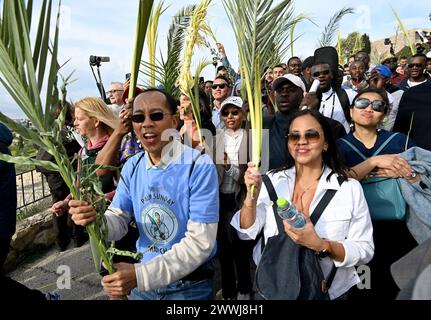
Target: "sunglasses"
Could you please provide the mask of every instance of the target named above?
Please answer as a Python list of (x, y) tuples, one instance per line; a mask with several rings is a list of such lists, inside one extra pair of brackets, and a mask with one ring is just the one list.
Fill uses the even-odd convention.
[(118, 92), (121, 92), (125, 91), (121, 89), (117, 89), (115, 90), (110, 90), (106, 92), (106, 95), (114, 94)]
[(227, 84), (223, 83), (224, 84), (214, 84), (212, 85), (212, 89), (214, 89), (214, 90), (218, 88), (223, 89), (227, 87)]
[[(319, 141), (321, 135), (320, 134), (317, 130), (307, 130), (304, 134), (303, 136), (305, 140), (309, 143), (315, 143)], [(300, 140), (301, 138), (301, 134), (298, 132), (292, 132), (287, 135), (288, 142), (291, 143), (297, 144)]]
[(225, 111), (224, 109), (221, 114), (222, 114), (223, 117), (228, 117), (230, 113), (231, 114), (234, 116), (238, 116), (240, 112), (239, 110), (229, 111)]
[[(149, 114), (149, 119), (150, 117), (151, 121), (157, 122), (155, 121), (161, 121), (164, 119), (164, 115), (170, 115), (170, 113), (156, 112)], [(130, 117), (131, 121), (135, 123), (141, 123), (145, 122), (146, 116), (145, 114), (135, 114)]]
[(312, 74), (312, 75), (314, 78), (318, 78), (321, 75), (328, 75), (332, 72), (329, 70), (325, 70), (321, 71), (317, 71)]
[(354, 107), (358, 109), (365, 109), (370, 105), (371, 105), (373, 110), (377, 112), (385, 112), (386, 108), (386, 104), (384, 101), (380, 100), (376, 100), (371, 102), (369, 99), (365, 98), (359, 98), (361, 99), (357, 99), (354, 103)]
[(422, 68), (423, 66), (423, 64), (415, 63), (411, 63), (413, 64), (408, 64), (408, 66), (410, 69), (415, 67), (418, 68)]

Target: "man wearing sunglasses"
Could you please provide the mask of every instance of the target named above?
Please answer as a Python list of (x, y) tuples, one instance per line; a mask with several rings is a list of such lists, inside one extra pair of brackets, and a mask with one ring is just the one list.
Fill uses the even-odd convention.
[(322, 99), (319, 111), (326, 117), (337, 121), (341, 123), (348, 134), (350, 131), (350, 104), (356, 94), (353, 90), (346, 90), (339, 88), (332, 87), (333, 77), (330, 65), (326, 63), (319, 62), (314, 64), (311, 71), (312, 77), (320, 81), (320, 89), (322, 92)]
[(225, 99), (226, 101), (227, 97), (229, 97), (231, 92), (231, 88), (229, 80), (223, 76), (218, 76), (214, 81), (212, 87), (213, 104), (212, 115), (212, 121), (216, 129), (224, 129), (224, 124), (220, 113), (221, 105)]
[(390, 84), (394, 86), (398, 86), (403, 80), (407, 78), (407, 76), (403, 74), (401, 74), (396, 71), (398, 67), (397, 60), (398, 59), (394, 56), (388, 56), (390, 57), (384, 59), (381, 63), (383, 65), (389, 68), (391, 72), (391, 76), (389, 82)]
[(427, 82), (431, 81), (425, 72), (426, 65), (427, 59), (426, 55), (422, 54), (416, 54), (409, 59), (408, 68), (410, 76), (409, 78), (402, 81), (399, 86), (402, 90), (406, 91), (413, 87), (423, 84)]
[(109, 89), (106, 93), (106, 97), (109, 99), (110, 103), (111, 103), (110, 108), (114, 113), (118, 115), (124, 103), (123, 102), (122, 97), (124, 90), (123, 84), (119, 82), (112, 82)]
[[(218, 180), (215, 165), (209, 157), (182, 144), (171, 136), (178, 124), (177, 107), (174, 98), (166, 92), (155, 89), (148, 89), (134, 100), (132, 119), (135, 132), (146, 151), (133, 157), (124, 165), (114, 199), (105, 216), (107, 220), (109, 240), (120, 239), (127, 231), (127, 224), (133, 216), (139, 229), (139, 238), (136, 244), (139, 252), (145, 253), (139, 264), (116, 263), (117, 272), (102, 279), (105, 292), (114, 299), (130, 294), (131, 300), (202, 300), (213, 299), (214, 268), (212, 262), (216, 250), (215, 246), (219, 213)], [(87, 225), (96, 219), (96, 213), (93, 207), (82, 201), (71, 201), (70, 212), (74, 221), (81, 225)]]

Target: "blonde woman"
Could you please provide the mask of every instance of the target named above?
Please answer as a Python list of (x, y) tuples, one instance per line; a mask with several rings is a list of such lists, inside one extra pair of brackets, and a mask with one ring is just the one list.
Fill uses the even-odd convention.
[[(85, 165), (94, 163), (98, 153), (104, 146), (118, 123), (118, 119), (114, 114), (100, 98), (88, 97), (74, 103), (75, 115), (74, 125), (81, 136), (85, 138), (86, 143), (84, 147), (79, 151), (79, 155)], [(87, 241), (88, 237), (84, 232), (84, 228), (79, 226), (74, 226), (73, 231), (73, 237), (75, 242), (75, 246), (79, 247)], [(54, 204), (51, 209), (53, 213), (59, 216), (66, 212), (68, 208), (70, 196), (65, 199)], [(112, 175), (105, 175), (100, 177), (102, 184), (102, 190), (106, 193), (114, 190), (114, 185)]]

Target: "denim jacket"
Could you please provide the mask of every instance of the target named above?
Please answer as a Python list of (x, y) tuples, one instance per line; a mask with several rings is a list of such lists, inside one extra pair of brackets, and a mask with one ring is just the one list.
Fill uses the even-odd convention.
[(426, 150), (418, 147), (413, 147), (399, 155), (407, 160), (414, 171), (421, 176), (421, 180), (416, 183), (412, 184), (404, 179), (400, 179), (400, 185), (402, 194), (409, 207), (409, 214), (407, 220), (407, 225), (414, 238), (420, 243), (431, 237), (431, 151)]

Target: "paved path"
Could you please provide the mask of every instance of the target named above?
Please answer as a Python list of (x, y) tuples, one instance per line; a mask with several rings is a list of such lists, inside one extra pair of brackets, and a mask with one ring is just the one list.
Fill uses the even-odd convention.
[[(61, 300), (103, 300), (107, 299), (102, 289), (100, 282), (100, 276), (96, 273), (89, 244), (87, 244), (79, 248), (73, 248), (61, 253), (55, 247), (38, 258), (23, 263), (15, 270), (9, 274), (10, 277), (33, 289), (37, 289), (43, 292), (49, 292), (56, 291), (60, 293)], [(57, 284), (57, 280), (62, 286), (68, 283), (64, 280), (65, 270), (70, 270), (70, 289), (58, 289)]]

